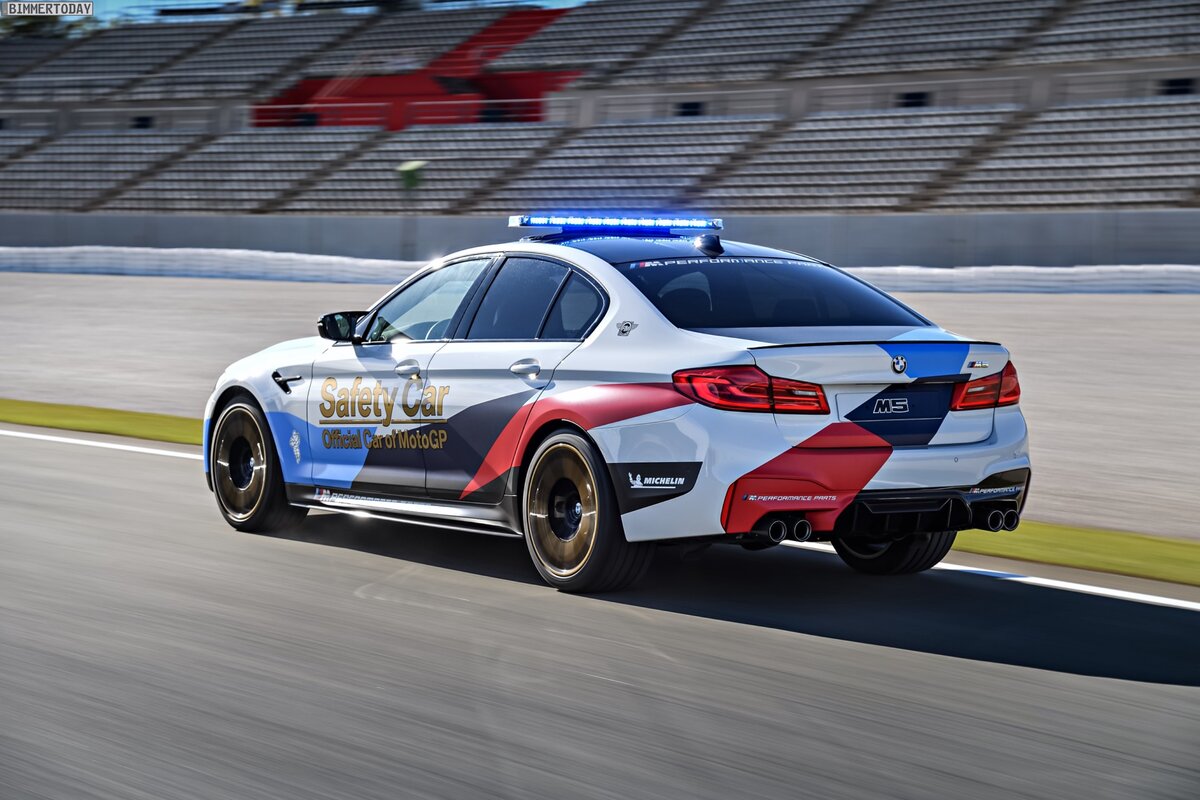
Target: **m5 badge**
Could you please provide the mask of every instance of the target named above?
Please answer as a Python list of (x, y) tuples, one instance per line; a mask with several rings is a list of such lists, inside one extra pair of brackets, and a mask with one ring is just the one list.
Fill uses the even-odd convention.
[(908, 398), (880, 398), (875, 401), (873, 412), (875, 414), (899, 414), (908, 413), (909, 409)]

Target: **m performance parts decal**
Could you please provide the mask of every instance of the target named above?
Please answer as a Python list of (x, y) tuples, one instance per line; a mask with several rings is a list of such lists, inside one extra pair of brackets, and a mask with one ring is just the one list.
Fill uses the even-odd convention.
[(622, 462), (608, 465), (620, 512), (626, 513), (686, 494), (695, 486), (702, 464), (698, 462)]

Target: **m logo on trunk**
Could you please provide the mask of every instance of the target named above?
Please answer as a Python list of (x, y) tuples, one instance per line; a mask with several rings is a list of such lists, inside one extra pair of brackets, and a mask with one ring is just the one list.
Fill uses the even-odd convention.
[(909, 409), (908, 398), (880, 398), (875, 401), (873, 412), (875, 414), (901, 414), (908, 413)]

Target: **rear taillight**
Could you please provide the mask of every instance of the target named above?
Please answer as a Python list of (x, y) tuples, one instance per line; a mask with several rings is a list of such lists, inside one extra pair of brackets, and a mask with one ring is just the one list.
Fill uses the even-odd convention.
[(725, 366), (684, 370), (674, 373), (673, 379), (676, 389), (686, 396), (708, 406), (728, 410), (786, 413), (828, 414), (829, 409), (822, 387), (815, 384), (772, 377), (753, 366)]
[(952, 411), (981, 409), (1018, 404), (1020, 397), (1020, 387), (1017, 372), (1011, 360), (1001, 372), (964, 383), (955, 385), (950, 407)]

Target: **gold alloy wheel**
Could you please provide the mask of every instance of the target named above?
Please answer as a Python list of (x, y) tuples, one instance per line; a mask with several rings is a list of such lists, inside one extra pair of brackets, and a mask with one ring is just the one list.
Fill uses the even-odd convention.
[(584, 456), (574, 446), (560, 442), (547, 449), (532, 467), (525, 500), (526, 528), (535, 556), (548, 571), (560, 578), (570, 578), (584, 568), (594, 549), (598, 524), (598, 492), (596, 480)]
[(246, 406), (234, 405), (226, 410), (219, 419), (213, 447), (214, 486), (226, 515), (235, 522), (244, 522), (252, 516), (262, 503), (266, 493), (267, 452), (264, 438), (258, 419)]

